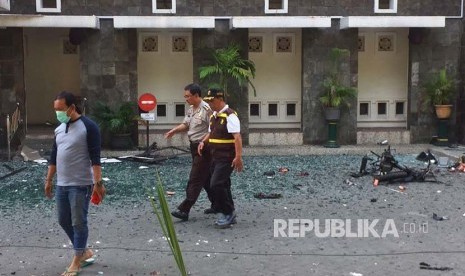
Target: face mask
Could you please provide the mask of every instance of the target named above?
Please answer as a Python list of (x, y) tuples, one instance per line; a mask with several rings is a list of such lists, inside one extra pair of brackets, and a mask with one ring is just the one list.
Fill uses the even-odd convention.
[(68, 115), (67, 117), (67, 112), (69, 109), (69, 108), (65, 111), (56, 111), (56, 115), (57, 119), (60, 123), (68, 123), (71, 118)]

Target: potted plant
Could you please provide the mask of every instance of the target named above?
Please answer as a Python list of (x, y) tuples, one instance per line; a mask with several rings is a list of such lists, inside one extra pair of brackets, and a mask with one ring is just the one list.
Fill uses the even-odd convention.
[(217, 76), (219, 79), (219, 83), (210, 84), (211, 87), (217, 87), (223, 89), (226, 95), (228, 95), (228, 79), (235, 79), (239, 85), (242, 86), (246, 84), (250, 84), (256, 96), (256, 90), (250, 79), (255, 77), (255, 64), (250, 60), (241, 58), (240, 53), (240, 49), (238, 45), (232, 44), (226, 48), (216, 49), (212, 55), (214, 63), (210, 65), (199, 67), (199, 76), (201, 80), (203, 80), (209, 77)]
[(341, 60), (343, 56), (347, 56), (351, 53), (347, 49), (333, 48), (330, 55), (331, 63), (331, 69), (328, 75), (323, 82), (323, 92), (319, 99), (323, 106), (324, 106), (325, 116), (328, 121), (335, 121), (340, 119), (340, 108), (343, 106), (350, 106), (349, 100), (357, 97), (357, 90), (353, 87), (347, 86), (342, 83), (343, 74), (341, 68)]
[(337, 123), (340, 118), (341, 107), (345, 106), (350, 107), (350, 99), (356, 98), (357, 94), (357, 90), (353, 87), (347, 86), (343, 84), (343, 73), (341, 68), (342, 66), (342, 58), (350, 55), (350, 51), (346, 49), (334, 48), (330, 52), (331, 66), (330, 72), (323, 82), (323, 92), (319, 99), (324, 108), (325, 117), (328, 123), (328, 140), (325, 147), (334, 148), (339, 147), (336, 141), (337, 137)]
[(441, 69), (437, 75), (429, 82), (425, 85), (426, 96), (424, 104), (427, 106), (433, 105), (435, 106), (436, 114), (439, 119), (446, 119), (450, 117), (452, 108), (452, 98), (455, 94), (454, 80), (448, 77), (447, 74), (446, 69)]
[(133, 142), (131, 138), (131, 135), (135, 125), (135, 121), (139, 118), (136, 112), (136, 103), (132, 102), (125, 102), (117, 106), (113, 107), (110, 106), (101, 102), (96, 102), (93, 109), (93, 116), (92, 116), (99, 125), (103, 132), (108, 132), (110, 137), (110, 147), (114, 149), (127, 149), (133, 147)]

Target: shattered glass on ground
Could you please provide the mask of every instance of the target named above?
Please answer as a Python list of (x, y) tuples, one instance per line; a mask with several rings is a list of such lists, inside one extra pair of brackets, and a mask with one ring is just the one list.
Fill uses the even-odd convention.
[[(232, 180), (233, 196), (237, 199), (249, 200), (254, 198), (254, 194), (277, 194), (290, 198), (294, 197), (317, 198), (338, 202), (347, 200), (358, 194), (365, 185), (357, 185), (358, 189), (349, 189), (345, 185), (341, 186), (351, 173), (358, 171), (362, 156), (352, 155), (324, 156), (244, 156), (244, 171), (240, 173), (233, 173)], [(168, 199), (175, 204), (181, 201), (185, 195), (184, 191), (188, 178), (191, 161), (190, 157), (179, 157), (164, 162), (158, 165), (150, 165), (134, 162), (108, 163), (103, 164), (103, 177), (106, 178), (107, 196), (104, 201), (109, 204), (121, 201), (138, 202), (146, 200), (149, 194), (153, 194), (156, 181), (156, 174), (158, 170), (166, 191), (176, 193)], [(41, 208), (49, 210), (53, 208), (54, 202), (44, 198), (43, 188), (47, 165), (30, 162), (8, 162), (0, 166), (0, 177), (14, 170), (26, 167), (25, 170), (2, 180), (0, 186), (0, 210), (15, 210), (19, 208)], [(399, 155), (395, 158), (402, 164), (412, 167), (424, 168), (424, 164), (415, 160), (415, 155)], [(352, 179), (350, 183), (367, 184), (372, 183), (372, 178), (368, 176), (357, 179)], [(205, 193), (202, 193), (199, 202), (206, 201)]]

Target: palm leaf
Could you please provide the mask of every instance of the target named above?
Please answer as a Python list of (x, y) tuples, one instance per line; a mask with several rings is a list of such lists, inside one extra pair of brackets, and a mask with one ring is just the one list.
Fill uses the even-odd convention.
[(170, 213), (167, 201), (166, 200), (162, 182), (157, 170), (157, 185), (156, 189), (158, 198), (158, 205), (153, 196), (150, 196), (150, 199), (152, 207), (160, 224), (163, 233), (166, 238), (175, 259), (175, 261), (180, 271), (182, 276), (187, 276), (188, 274), (183, 260), (181, 248), (180, 248), (175, 229)]

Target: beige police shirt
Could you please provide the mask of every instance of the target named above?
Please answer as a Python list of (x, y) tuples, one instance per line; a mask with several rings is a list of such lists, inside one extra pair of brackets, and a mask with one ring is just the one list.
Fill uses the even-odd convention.
[(184, 119), (183, 123), (188, 126), (188, 130), (187, 134), (191, 142), (200, 142), (203, 137), (208, 133), (209, 125), (209, 121), (212, 111), (209, 106), (206, 102), (202, 100), (197, 110), (194, 110), (194, 107), (192, 106), (189, 108)]

